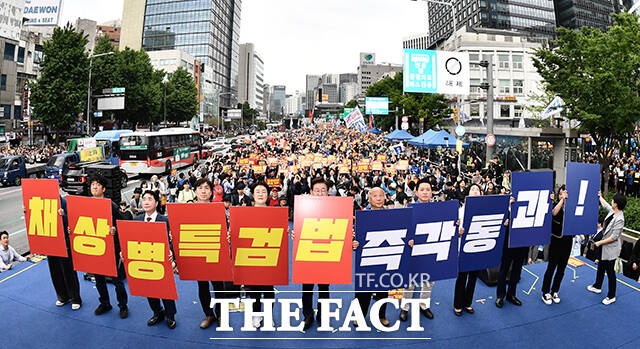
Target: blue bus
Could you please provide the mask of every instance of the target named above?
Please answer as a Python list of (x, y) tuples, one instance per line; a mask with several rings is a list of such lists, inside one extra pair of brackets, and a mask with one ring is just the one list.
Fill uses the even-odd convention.
[(128, 134), (134, 132), (131, 130), (111, 130), (107, 131), (101, 131), (95, 134), (96, 144), (103, 147), (105, 161), (110, 163), (114, 165), (119, 165), (120, 151), (120, 136)]

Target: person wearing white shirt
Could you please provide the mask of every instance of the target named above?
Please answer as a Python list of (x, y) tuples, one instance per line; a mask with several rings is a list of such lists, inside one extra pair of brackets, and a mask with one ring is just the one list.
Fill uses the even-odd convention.
[(4, 270), (8, 270), (12, 268), (13, 262), (23, 262), (29, 259), (31, 257), (23, 257), (17, 253), (13, 247), (9, 246), (9, 235), (7, 231), (2, 231), (0, 234), (0, 273)]

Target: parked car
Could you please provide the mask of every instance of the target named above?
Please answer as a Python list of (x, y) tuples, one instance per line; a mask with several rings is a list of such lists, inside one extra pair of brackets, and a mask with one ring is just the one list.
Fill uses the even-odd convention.
[(0, 183), (5, 186), (12, 185), (20, 186), (22, 178), (33, 178), (31, 177), (39, 178), (45, 175), (45, 165), (41, 164), (37, 165), (32, 164), (28, 164), (24, 156), (20, 155), (16, 155), (0, 158)]

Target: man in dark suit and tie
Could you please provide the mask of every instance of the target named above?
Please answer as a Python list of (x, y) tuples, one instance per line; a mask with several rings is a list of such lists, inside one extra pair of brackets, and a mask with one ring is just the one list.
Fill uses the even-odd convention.
[[(155, 191), (147, 190), (142, 194), (142, 208), (144, 213), (135, 217), (134, 221), (153, 222), (165, 222), (169, 239), (171, 242), (171, 238), (169, 234), (169, 221), (167, 217), (158, 213), (157, 209), (160, 202), (159, 194)], [(152, 298), (147, 298), (150, 306), (154, 313), (154, 315), (147, 321), (148, 326), (152, 326), (163, 320), (166, 315), (167, 324), (170, 329), (174, 329), (176, 326), (175, 316), (176, 312), (175, 300), (172, 300)], [(169, 245), (171, 254), (173, 250), (172, 245), (170, 241)], [(164, 310), (161, 304), (161, 300), (164, 306)]]

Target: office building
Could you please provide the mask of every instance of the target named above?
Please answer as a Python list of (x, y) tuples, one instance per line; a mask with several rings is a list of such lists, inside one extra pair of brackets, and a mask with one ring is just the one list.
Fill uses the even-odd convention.
[(254, 44), (250, 43), (240, 44), (240, 58), (239, 71), (238, 94), (238, 103), (248, 102), (250, 107), (257, 110), (262, 114), (264, 99), (264, 62), (260, 56), (255, 50)]
[(316, 90), (322, 83), (322, 77), (318, 75), (306, 75), (306, 86), (305, 90), (306, 90), (305, 94), (306, 104), (305, 111), (313, 110), (315, 106), (316, 101)]
[(279, 115), (283, 114), (286, 102), (286, 87), (282, 85), (275, 85), (271, 87), (270, 101), (271, 105), (270, 110), (271, 115)]
[(367, 90), (370, 86), (388, 76), (394, 77), (397, 72), (402, 72), (403, 67), (399, 64), (385, 63), (379, 64), (370, 64), (362, 65), (358, 67), (358, 94), (365, 95)]
[(584, 27), (591, 27), (606, 31), (608, 27), (613, 24), (613, 19), (609, 14), (620, 11), (618, 0), (554, 0), (556, 18), (558, 27), (563, 27), (571, 29), (578, 29)]
[(115, 47), (119, 47), (120, 42), (121, 30), (121, 22), (118, 20), (114, 21), (111, 21), (100, 24), (97, 25), (96, 30), (96, 36), (95, 40), (96, 44), (103, 37), (108, 36), (111, 44)]

